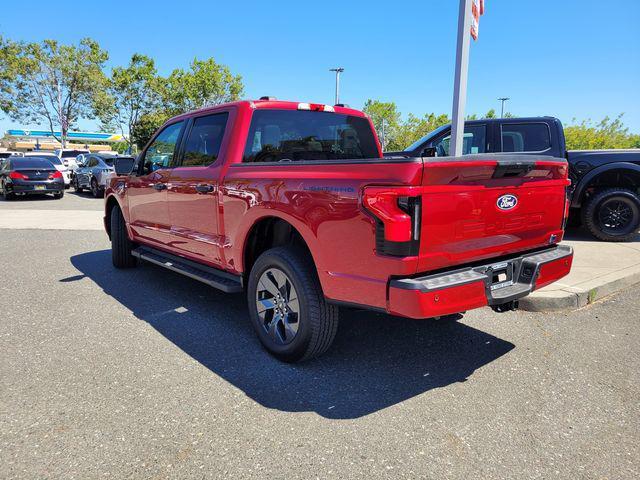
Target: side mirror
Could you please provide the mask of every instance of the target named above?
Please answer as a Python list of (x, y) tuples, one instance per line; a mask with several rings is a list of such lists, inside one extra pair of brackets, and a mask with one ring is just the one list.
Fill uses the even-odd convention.
[(132, 171), (134, 163), (134, 159), (126, 157), (114, 158), (114, 167), (116, 175), (129, 175)]
[(424, 157), (436, 157), (437, 155), (437, 151), (436, 147), (427, 147), (423, 150), (422, 155)]

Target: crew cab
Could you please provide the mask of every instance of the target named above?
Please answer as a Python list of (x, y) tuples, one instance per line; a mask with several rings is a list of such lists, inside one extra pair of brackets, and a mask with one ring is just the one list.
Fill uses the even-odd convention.
[[(626, 241), (636, 238), (636, 233), (640, 227), (640, 149), (629, 149), (566, 151), (564, 132), (561, 121), (553, 117), (527, 117), (474, 120), (465, 122), (463, 153), (491, 153), (565, 157), (569, 162), (572, 196), (570, 218), (571, 223), (576, 225), (583, 224), (593, 236), (604, 241)], [(402, 152), (385, 152), (385, 156), (448, 156), (450, 125), (445, 125), (424, 136)]]
[(254, 101), (241, 101), (198, 110), (170, 119), (153, 137), (130, 168), (121, 170), (117, 161), (105, 193), (105, 227), (111, 241), (113, 265), (118, 268), (133, 267), (141, 259), (188, 276), (227, 292), (246, 292), (251, 322), (262, 344), (276, 357), (291, 362), (318, 356), (329, 347), (336, 333), (339, 306), (357, 306), (417, 319), (439, 317), (488, 305), (498, 312), (515, 308), (519, 299), (569, 273), (574, 252), (560, 243), (568, 210), (568, 169), (566, 159), (531, 155), (470, 155), (459, 157), (383, 157), (373, 125), (365, 113), (341, 106), (279, 101), (265, 98)]

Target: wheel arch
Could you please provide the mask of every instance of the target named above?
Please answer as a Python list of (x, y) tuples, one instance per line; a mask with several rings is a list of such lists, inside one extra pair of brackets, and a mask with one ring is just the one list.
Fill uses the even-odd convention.
[[(598, 167), (592, 170), (583, 177), (578, 183), (573, 193), (571, 206), (574, 208), (581, 208), (587, 189), (594, 185), (609, 188), (619, 187), (624, 188), (635, 187), (636, 191), (640, 185), (640, 166), (633, 163), (625, 162), (615, 162)], [(626, 181), (620, 182), (623, 184), (617, 184), (615, 179), (620, 178), (621, 174), (623, 179), (630, 178), (631, 182)]]
[(110, 223), (111, 214), (114, 208), (117, 207), (123, 212), (123, 217), (125, 214), (125, 212), (121, 205), (116, 196), (112, 194), (107, 197), (105, 201), (105, 212), (104, 223), (105, 229), (110, 239), (111, 237), (111, 221)]
[(295, 224), (287, 219), (276, 215), (266, 215), (256, 219), (248, 230), (242, 242), (242, 248), (240, 258), (242, 263), (239, 267), (245, 277), (249, 274), (254, 263), (261, 253), (271, 248), (290, 245), (295, 246), (303, 250), (316, 265), (316, 262), (307, 238)]

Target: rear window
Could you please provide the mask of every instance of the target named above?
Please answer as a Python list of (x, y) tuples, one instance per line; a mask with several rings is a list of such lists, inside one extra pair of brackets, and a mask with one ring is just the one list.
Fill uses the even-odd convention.
[(81, 154), (85, 154), (89, 152), (85, 150), (69, 150), (67, 151), (62, 151), (61, 156), (63, 158), (74, 158)]
[(551, 145), (549, 127), (543, 123), (528, 123), (526, 124), (503, 124), (501, 128), (502, 132), (502, 152), (530, 152), (543, 151), (549, 149)]
[(48, 160), (43, 158), (31, 157), (24, 157), (26, 158), (12, 159), (11, 164), (12, 169), (49, 169), (53, 168), (52, 163)]
[(378, 158), (379, 154), (374, 136), (367, 118), (325, 112), (286, 110), (256, 110), (253, 115), (243, 159), (244, 162), (274, 162), (286, 160), (294, 161), (307, 160), (312, 161), (350, 159)]

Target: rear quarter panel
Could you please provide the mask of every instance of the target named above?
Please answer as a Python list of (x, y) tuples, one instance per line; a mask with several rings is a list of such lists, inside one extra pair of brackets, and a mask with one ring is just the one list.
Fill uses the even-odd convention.
[(277, 217), (287, 221), (302, 235), (312, 254), (325, 295), (330, 299), (385, 308), (387, 281), (390, 275), (409, 275), (416, 272), (417, 257), (409, 257), (402, 259), (378, 256), (375, 252), (375, 222), (360, 206), (359, 199), (364, 185), (420, 185), (423, 163), (417, 158), (412, 161), (375, 161), (353, 164), (330, 164), (319, 162), (291, 165), (235, 164), (228, 169), (221, 191), (225, 233), (227, 240), (225, 255), (229, 270), (244, 272), (243, 252), (250, 230), (261, 218)]

